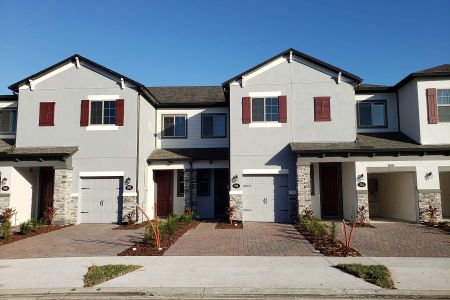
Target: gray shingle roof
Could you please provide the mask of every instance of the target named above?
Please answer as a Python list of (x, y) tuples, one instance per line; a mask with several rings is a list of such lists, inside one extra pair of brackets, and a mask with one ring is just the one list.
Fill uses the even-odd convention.
[(200, 105), (209, 106), (222, 105), (226, 105), (226, 100), (222, 86), (169, 86), (165, 87), (147, 87), (147, 88), (162, 106), (179, 105), (179, 106)]
[(401, 87), (411, 80), (415, 78), (422, 77), (450, 77), (450, 64), (443, 64), (437, 66), (422, 70), (414, 72), (410, 74), (395, 85), (394, 88), (397, 89)]
[(329, 143), (304, 143), (294, 142), (290, 144), (292, 152), (299, 154), (308, 154), (347, 153), (380, 153), (387, 152), (391, 153), (398, 152), (445, 152), (450, 154), (450, 144), (434, 145), (420, 145), (415, 142), (405, 135), (399, 132), (395, 132), (391, 133), (359, 133), (355, 142)]
[(179, 148), (177, 149), (155, 149), (148, 157), (147, 161), (165, 161), (169, 160), (173, 161), (178, 160), (229, 160), (229, 148)]
[(13, 147), (12, 145), (14, 141), (12, 140), (0, 140), (0, 155), (8, 157), (9, 156), (68, 156), (74, 154), (78, 149), (78, 147), (18, 147)]
[(363, 93), (382, 92), (388, 92), (392, 91), (392, 86), (380, 85), (370, 84), (362, 83), (355, 87), (355, 91), (357, 94), (359, 93)]

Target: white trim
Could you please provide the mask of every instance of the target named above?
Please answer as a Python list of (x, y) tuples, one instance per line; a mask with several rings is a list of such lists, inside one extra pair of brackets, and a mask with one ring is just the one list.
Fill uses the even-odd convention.
[(281, 96), (281, 91), (271, 91), (267, 92), (249, 92), (249, 97), (272, 97)]
[(119, 128), (119, 126), (107, 124), (105, 125), (90, 125), (85, 127), (87, 131), (109, 131), (118, 130)]
[(79, 193), (71, 193), (71, 195), (69, 196), (74, 197), (79, 197)]
[(289, 174), (289, 170), (287, 169), (243, 169), (242, 172), (243, 175), (275, 175), (279, 174), (281, 175), (285, 175)]
[(99, 172), (79, 172), (79, 177), (124, 177), (124, 171), (101, 171)]
[(119, 95), (88, 95), (87, 98), (89, 100), (115, 100), (119, 99)]
[[(71, 62), (68, 62), (68, 63), (54, 70), (49, 73), (30, 81), (30, 83), (21, 85), (19, 88), (20, 89), (25, 89), (29, 86), (31, 90), (34, 90), (35, 86), (41, 82), (46, 80), (54, 76), (71, 68), (75, 66), (75, 64)], [(30, 85), (31, 82), (31, 87)]]
[(249, 128), (277, 128), (282, 127), (282, 123), (276, 122), (254, 122), (249, 124)]
[(229, 191), (229, 195), (242, 195), (243, 193), (243, 191)]
[(17, 108), (17, 101), (2, 101), (4, 102), (0, 102), (0, 108)]
[[(257, 76), (274, 67), (282, 63), (287, 61), (287, 59), (285, 57), (281, 56), (280, 57), (275, 59), (263, 66), (245, 75), (245, 81), (247, 81)], [(232, 84), (236, 83), (236, 81), (235, 81), (230, 84)]]
[(168, 164), (168, 162), (153, 162), (148, 166), (150, 170), (172, 170), (183, 169), (188, 168), (188, 164), (187, 162), (184, 164), (177, 163), (173, 164)]
[(137, 196), (137, 193), (135, 192), (124, 192), (123, 191), (122, 196)]

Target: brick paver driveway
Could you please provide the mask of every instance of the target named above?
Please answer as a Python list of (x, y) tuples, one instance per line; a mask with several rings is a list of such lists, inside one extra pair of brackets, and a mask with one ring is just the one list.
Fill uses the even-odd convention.
[(0, 259), (15, 258), (55, 257), (80, 256), (113, 256), (132, 245), (134, 241), (143, 239), (144, 228), (137, 230), (111, 230), (118, 225), (110, 224), (82, 224), (28, 238), (8, 244), (0, 246)]
[[(358, 250), (363, 256), (384, 257), (450, 257), (450, 234), (436, 228), (432, 228), (419, 224), (396, 222), (374, 222), (375, 228), (355, 228), (354, 237), (352, 243), (352, 247)], [(342, 230), (343, 229), (339, 228), (339, 238), (344, 241)]]
[(199, 256), (203, 255), (220, 256), (307, 256), (318, 255), (310, 244), (289, 224), (265, 223), (245, 223), (243, 229), (215, 229), (216, 223), (206, 223), (202, 222), (194, 229), (187, 232), (173, 245), (165, 253), (165, 255), (176, 255)]

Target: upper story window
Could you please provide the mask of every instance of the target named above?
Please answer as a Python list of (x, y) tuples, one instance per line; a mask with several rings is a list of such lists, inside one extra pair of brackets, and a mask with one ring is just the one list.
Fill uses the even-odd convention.
[(0, 133), (5, 133), (9, 134), (17, 132), (16, 131), (17, 113), (17, 109), (1, 109), (0, 112)]
[(437, 89), (437, 96), (438, 114), (439, 122), (450, 122), (450, 89)]
[(186, 138), (187, 136), (187, 132), (186, 115), (163, 115), (162, 126), (162, 137), (165, 138)]
[(226, 124), (226, 114), (202, 114), (201, 118), (202, 132), (202, 138), (225, 138), (227, 133)]
[(277, 97), (268, 97), (266, 98), (252, 98), (252, 122), (278, 122), (279, 116), (279, 106)]
[(110, 125), (116, 123), (116, 100), (112, 101), (91, 101), (90, 106), (90, 125)]
[(381, 100), (379, 101), (362, 101), (358, 103), (358, 128), (378, 127), (378, 128), (387, 126), (386, 113), (386, 100)]

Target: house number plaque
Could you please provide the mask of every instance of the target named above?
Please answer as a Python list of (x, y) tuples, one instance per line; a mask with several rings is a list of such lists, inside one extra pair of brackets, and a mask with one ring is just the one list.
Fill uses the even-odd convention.
[(240, 188), (240, 184), (236, 183), (235, 182), (232, 186), (234, 187), (232, 188), (238, 189), (236, 188)]
[(357, 186), (358, 184), (358, 187), (362, 187), (361, 188), (366, 186), (366, 183), (364, 182), (358, 182)]

